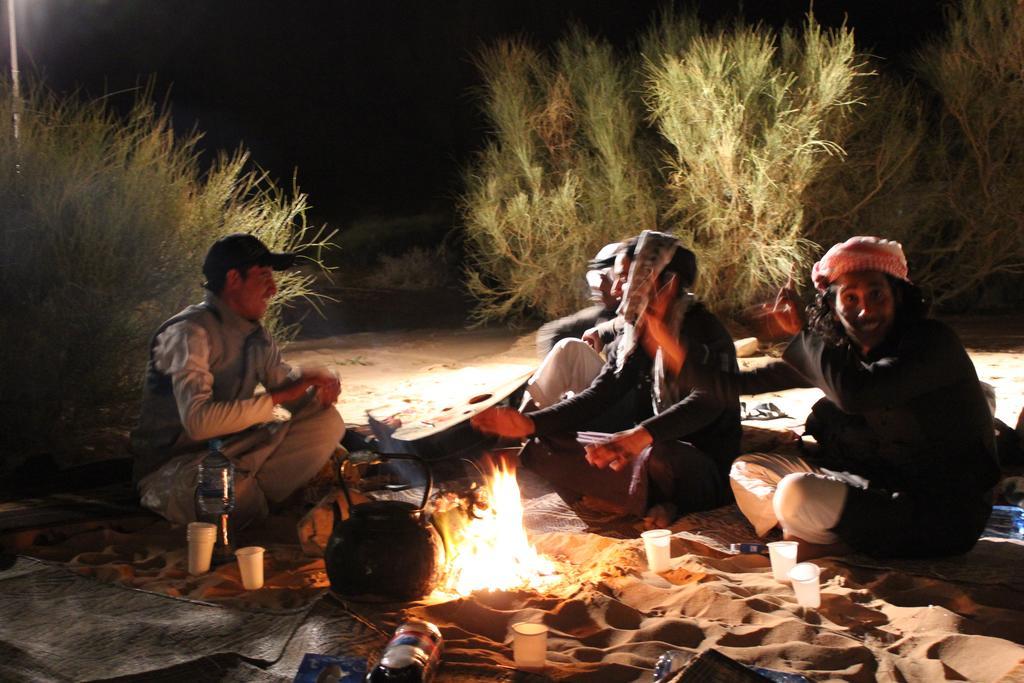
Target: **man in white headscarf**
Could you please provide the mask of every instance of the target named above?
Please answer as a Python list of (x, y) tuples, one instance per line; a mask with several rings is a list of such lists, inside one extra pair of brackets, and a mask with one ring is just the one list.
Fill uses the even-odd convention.
[(546, 358), (558, 343), (564, 340), (578, 340), (591, 329), (616, 317), (622, 294), (614, 291), (615, 284), (613, 270), (616, 255), (623, 249), (623, 243), (613, 242), (603, 246), (588, 264), (586, 279), (590, 292), (591, 306), (544, 324), (537, 330), (536, 343), (539, 358)]
[[(475, 417), (472, 424), (481, 431), (508, 437), (533, 437), (522, 451), (523, 464), (551, 480), (566, 497), (593, 496), (634, 514), (647, 516), (648, 525), (661, 526), (671, 522), (680, 513), (714, 508), (732, 500), (727, 483), (727, 470), (738, 451), (740, 432), (738, 400), (724, 400), (698, 387), (682, 357), (682, 346), (702, 349), (702, 360), (712, 362), (726, 371), (736, 370), (735, 348), (725, 328), (689, 291), (696, 276), (696, 256), (668, 234), (645, 230), (637, 241), (635, 251), (621, 253), (616, 268), (629, 273), (620, 310), (625, 326), (609, 348), (608, 359), (599, 376), (582, 392), (529, 415), (510, 409), (494, 408)], [(632, 427), (581, 444), (575, 436), (581, 430), (609, 431), (600, 416), (623, 395), (635, 389)]]

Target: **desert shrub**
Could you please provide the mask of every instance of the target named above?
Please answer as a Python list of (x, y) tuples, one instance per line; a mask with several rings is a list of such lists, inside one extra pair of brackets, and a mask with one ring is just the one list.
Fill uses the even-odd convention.
[[(63, 98), (34, 86), (25, 97), (19, 140), (7, 131), (0, 132), (0, 284), (4, 304), (0, 311), (0, 336), (5, 342), (0, 362), (0, 406), (6, 427), (0, 433), (0, 448), (10, 466), (19, 458), (47, 449), (67, 450), (96, 429), (125, 426), (132, 423), (150, 335), (162, 320), (201, 296), (201, 262), (209, 245), (220, 235), (238, 231), (255, 233), (273, 248), (304, 249), (316, 261), (326, 236), (304, 224), (305, 196), (286, 193), (249, 165), (246, 152), (220, 156), (203, 175), (197, 160), (197, 134), (175, 137), (167, 115), (155, 111), (146, 92), (126, 117), (116, 116), (103, 102)], [(280, 278), (280, 292), (269, 312), (270, 327), (286, 335), (277, 323), (281, 306), (310, 292), (311, 275), (291, 271)], [(12, 98), (7, 90), (0, 93), (0, 121), (11, 121)]]
[[(862, 79), (871, 72), (856, 54), (851, 30), (824, 31), (809, 17), (801, 32), (787, 29), (780, 35), (762, 27), (703, 28), (692, 11), (678, 14), (669, 9), (661, 13), (632, 55), (622, 56), (575, 29), (549, 59), (521, 42), (506, 41), (483, 53), (481, 64), (486, 82), (485, 109), (496, 130), (468, 176), (463, 212), (473, 264), (469, 274), (470, 290), (478, 299), (481, 318), (508, 317), (535, 310), (547, 316), (562, 314), (582, 303), (583, 289), (577, 285), (586, 258), (603, 243), (656, 225), (679, 236), (698, 253), (701, 262), (698, 290), (718, 311), (733, 314), (786, 280), (794, 268), (805, 269), (816, 246), (805, 234), (807, 190), (843, 159), (842, 139), (853, 128), (849, 113), (862, 95)], [(835, 201), (837, 212), (850, 207)]]
[[(693, 12), (663, 11), (638, 42), (637, 53), (621, 57), (576, 31), (560, 45), (553, 60), (513, 41), (485, 53), (486, 109), (496, 132), (468, 177), (464, 212), (474, 264), (469, 281), (483, 317), (502, 317), (534, 310), (549, 316), (566, 312), (579, 303), (578, 272), (582, 259), (604, 240), (634, 234), (655, 223), (684, 240), (701, 258), (697, 290), (720, 314), (732, 315), (765, 298), (793, 272), (806, 287), (809, 262), (823, 249), (854, 234), (876, 233), (904, 243), (915, 279), (942, 306), (963, 308), (985, 293), (989, 303), (1020, 298), (1024, 267), (1024, 18), (1021, 3), (964, 0), (949, 9), (947, 31), (923, 50), (918, 61), (919, 80), (909, 84), (877, 71), (867, 57), (858, 54), (850, 28), (825, 31), (809, 16), (801, 28), (775, 32), (758, 25), (702, 26)], [(601, 216), (618, 227), (597, 239)]]
[(451, 257), (445, 244), (434, 247), (414, 247), (408, 251), (394, 256), (386, 254), (380, 255), (376, 267), (366, 278), (366, 284), (375, 287), (388, 289), (409, 290), (440, 288), (450, 284), (449, 278)]
[(669, 147), (664, 160), (668, 168), (666, 220), (684, 240), (688, 240), (700, 259), (699, 293), (718, 311), (734, 313), (783, 282), (794, 269), (804, 272), (814, 245), (804, 236), (805, 190), (830, 165), (845, 154), (840, 143), (848, 128), (849, 111), (858, 98), (857, 83), (870, 73), (856, 54), (852, 32), (846, 28), (825, 32), (810, 16), (800, 32), (787, 28), (779, 35), (763, 27), (740, 25), (695, 33), (693, 20), (681, 19), (651, 32), (645, 42), (648, 78), (647, 95), (651, 119)]
[(553, 55), (544, 55), (520, 40), (505, 40), (480, 54), (479, 65), (484, 77), (483, 106), (493, 128), (491, 139), (466, 175), (466, 188), (461, 205), (469, 254), (467, 285), (479, 302), (475, 312), (477, 319), (515, 318), (534, 311), (552, 317), (583, 304), (587, 294), (581, 280), (586, 262), (602, 245), (654, 225), (654, 191), (637, 143), (638, 118), (630, 71), (617, 59), (611, 47), (577, 29), (558, 45)]
[(870, 80), (870, 87), (859, 87), (858, 98), (863, 106), (854, 107), (848, 118), (849, 125), (842, 142), (846, 154), (834, 158), (824, 166), (804, 192), (804, 236), (825, 248), (856, 234), (876, 234), (911, 245), (919, 233), (926, 232), (944, 218), (938, 206), (938, 185), (926, 175), (921, 152), (928, 137), (928, 118), (919, 89), (885, 74)]
[(955, 301), (1001, 279), (1010, 281), (1019, 293), (1024, 271), (1024, 142), (1024, 6), (1016, 2), (992, 2), (988, 0), (964, 0), (948, 9), (946, 32), (922, 51), (917, 62), (919, 73), (936, 95), (938, 114), (923, 156), (945, 220), (935, 226), (904, 238), (909, 250), (918, 256), (915, 277), (931, 287), (938, 302)]
[(340, 227), (335, 241), (337, 248), (328, 255), (328, 261), (343, 271), (354, 265), (358, 267), (375, 265), (382, 254), (397, 256), (416, 248), (431, 249), (440, 242), (448, 243), (452, 241), (452, 214), (439, 211), (428, 211), (409, 215), (370, 215), (357, 217)]

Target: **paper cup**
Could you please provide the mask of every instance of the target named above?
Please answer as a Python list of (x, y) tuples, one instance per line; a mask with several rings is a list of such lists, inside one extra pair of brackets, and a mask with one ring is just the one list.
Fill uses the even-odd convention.
[(644, 532), (640, 535), (643, 540), (648, 566), (651, 572), (658, 573), (670, 570), (670, 549), (671, 531), (666, 529), (658, 529)]
[(213, 524), (200, 522), (193, 522), (188, 525), (186, 535), (188, 546), (188, 572), (192, 575), (199, 575), (207, 572), (210, 568), (213, 549), (215, 544), (217, 527)]
[(783, 583), (789, 583), (789, 571), (793, 568), (796, 563), (798, 548), (798, 542), (794, 541), (778, 541), (767, 544), (769, 552), (774, 580)]
[(542, 624), (534, 623), (518, 623), (511, 626), (513, 634), (513, 648), (514, 662), (517, 668), (526, 669), (543, 669), (546, 664), (546, 646), (548, 627)]
[(264, 578), (264, 548), (256, 546), (251, 546), (238, 549), (235, 553), (239, 566), (243, 587), (247, 590), (257, 590), (263, 586)]
[(820, 587), (819, 582), (820, 568), (813, 563), (806, 562), (795, 565), (788, 573), (791, 580), (798, 604), (803, 607), (816, 608), (820, 607)]

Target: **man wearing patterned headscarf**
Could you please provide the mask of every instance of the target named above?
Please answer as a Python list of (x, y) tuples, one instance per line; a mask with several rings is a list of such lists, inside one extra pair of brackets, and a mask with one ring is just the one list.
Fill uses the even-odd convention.
[(909, 280), (907, 262), (900, 243), (862, 235), (833, 246), (811, 270), (817, 294), (815, 303), (808, 307), (809, 321), (789, 344), (781, 360), (735, 377), (710, 372), (723, 396), (815, 386), (825, 393), (807, 420), (806, 433), (814, 437), (816, 444), (801, 445), (800, 454), (744, 454), (732, 466), (730, 477), (737, 503), (761, 536), (778, 524), (787, 538), (801, 541), (801, 557), (845, 552), (851, 549), (878, 556), (938, 556), (967, 552), (980, 536), (991, 510), (993, 488), (999, 473), (995, 458), (992, 417), (972, 363), (952, 329), (929, 317), (920, 292)]
[[(740, 433), (738, 400), (724, 400), (694, 385), (690, 367), (682, 362), (683, 345), (702, 348), (701, 361), (712, 359), (723, 371), (736, 370), (735, 346), (724, 327), (689, 291), (696, 276), (696, 256), (668, 234), (647, 230), (618, 255), (614, 270), (623, 276), (623, 299), (619, 312), (626, 323), (608, 349), (608, 360), (589, 388), (528, 415), (511, 409), (494, 408), (475, 416), (471, 423), (482, 432), (509, 437), (532, 437), (522, 454), (522, 463), (553, 482), (561, 493), (572, 499), (584, 495), (609, 503), (621, 510), (647, 517), (648, 526), (664, 526), (680, 513), (715, 508), (730, 501), (727, 471), (738, 450)], [(610, 435), (606, 433), (619, 427), (607, 414), (622, 397), (631, 393), (634, 397), (628, 428)], [(586, 428), (605, 434), (576, 433)]]

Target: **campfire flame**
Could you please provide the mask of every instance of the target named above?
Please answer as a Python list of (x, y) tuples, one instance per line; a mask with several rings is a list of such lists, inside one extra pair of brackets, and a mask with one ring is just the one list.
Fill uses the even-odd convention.
[(444, 539), (447, 551), (446, 577), (439, 591), (465, 597), (477, 589), (502, 590), (525, 589), (541, 590), (559, 581), (554, 563), (538, 553), (528, 540), (523, 525), (523, 509), (514, 465), (506, 460), (485, 460), (484, 485), (461, 495), (449, 494), (437, 501), (435, 517)]

